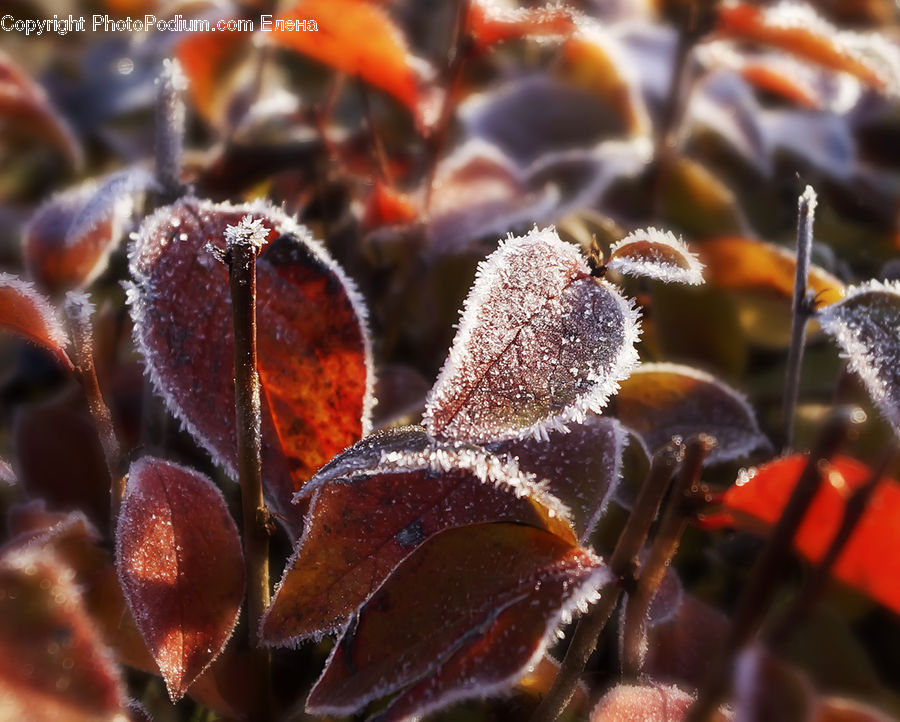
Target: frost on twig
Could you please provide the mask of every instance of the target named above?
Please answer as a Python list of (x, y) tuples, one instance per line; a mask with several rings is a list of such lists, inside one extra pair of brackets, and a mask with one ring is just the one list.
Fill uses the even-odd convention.
[(185, 127), (185, 107), (182, 94), (187, 88), (188, 82), (177, 59), (164, 60), (163, 69), (157, 81), (156, 132), (155, 146), (156, 160), (156, 175), (165, 195), (171, 200), (183, 194), (184, 186), (181, 180), (183, 146)]

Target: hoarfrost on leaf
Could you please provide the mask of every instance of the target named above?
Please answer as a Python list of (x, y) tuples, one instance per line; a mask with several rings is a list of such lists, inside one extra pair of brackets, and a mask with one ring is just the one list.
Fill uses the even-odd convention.
[(423, 424), (430, 436), (477, 443), (530, 436), (545, 437), (551, 429), (564, 429), (567, 421), (581, 422), (589, 411), (599, 412), (638, 362), (635, 344), (639, 333), (638, 310), (610, 284), (592, 279), (586, 261), (576, 247), (560, 240), (554, 229), (536, 230), (523, 237), (509, 238), (479, 266), (473, 286), (465, 303), (458, 332), (447, 358), (427, 401)]
[(900, 281), (881, 282), (874, 280), (848, 289), (844, 299), (823, 309), (817, 317), (824, 331), (833, 338), (848, 360), (850, 368), (860, 377), (873, 401), (891, 424), (896, 434), (900, 435)]
[(627, 275), (648, 277), (668, 283), (683, 283), (691, 285), (698, 285), (704, 282), (702, 272), (704, 267), (695, 254), (690, 251), (681, 239), (670, 232), (651, 227), (632, 232), (611, 247), (609, 259), (606, 265), (610, 269)]

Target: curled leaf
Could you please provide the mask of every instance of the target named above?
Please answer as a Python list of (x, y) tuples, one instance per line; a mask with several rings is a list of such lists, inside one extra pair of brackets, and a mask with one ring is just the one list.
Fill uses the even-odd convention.
[(271, 645), (283, 645), (337, 630), (403, 559), (430, 537), (445, 529), (481, 522), (510, 521), (542, 527), (575, 542), (564, 508), (540, 486), (511, 466), (475, 447), (436, 442), (415, 428), (377, 434), (350, 448), (321, 470), (300, 494), (313, 495), (303, 533), (294, 556), (289, 561), (272, 603), (261, 623), (262, 638)]
[(701, 433), (714, 437), (717, 443), (707, 458), (709, 464), (741, 457), (769, 443), (760, 430), (753, 410), (741, 394), (709, 374), (688, 366), (665, 363), (642, 364), (622, 385), (616, 399), (617, 416), (623, 424), (640, 435), (651, 451), (660, 448), (676, 435), (684, 440)]
[(68, 370), (74, 368), (66, 352), (68, 338), (63, 326), (49, 300), (39, 293), (31, 283), (25, 282), (13, 275), (0, 272), (0, 330), (7, 330), (20, 335), (50, 351)]
[(627, 275), (644, 276), (670, 283), (685, 283), (691, 285), (703, 284), (703, 267), (696, 255), (689, 250), (682, 240), (670, 232), (650, 227), (632, 232), (611, 247), (607, 267), (611, 269)]
[[(896, 520), (900, 514), (900, 485), (894, 480), (885, 478), (880, 481), (857, 526), (836, 562), (833, 571), (834, 577), (867, 594), (896, 612), (900, 612), (900, 564), (893, 551), (900, 542), (900, 532)], [(735, 484), (725, 494), (723, 504), (738, 526), (754, 532), (771, 528), (780, 517), (807, 461), (805, 455), (792, 455), (742, 473)], [(793, 540), (794, 548), (813, 563), (823, 557), (841, 523), (848, 500), (853, 492), (865, 483), (873, 473), (865, 465), (847, 457), (839, 456), (822, 468), (824, 480)]]
[(7, 550), (0, 559), (0, 710), (1, 718), (50, 722), (64, 720), (78, 722), (114, 721), (124, 719), (124, 686), (118, 670), (88, 617), (72, 571), (54, 556), (34, 548)]
[(227, 268), (205, 250), (206, 245), (223, 246), (226, 227), (235, 226), (246, 216), (268, 228), (267, 243), (257, 261), (258, 369), (262, 386), (263, 475), (267, 495), (281, 515), (296, 519), (296, 510), (289, 505), (290, 497), (321, 465), (367, 432), (372, 403), (370, 357), (364, 307), (352, 283), (305, 228), (276, 208), (261, 202), (243, 205), (217, 204), (190, 198), (155, 212), (143, 225), (131, 254), (132, 286), (129, 293), (136, 340), (143, 353), (152, 381), (169, 407), (207, 451), (232, 475), (237, 465), (234, 408), (233, 327)]
[(896, 433), (900, 434), (900, 339), (897, 334), (900, 327), (900, 282), (885, 282), (872, 281), (848, 289), (846, 298), (822, 310), (818, 317), (823, 330), (834, 339), (849, 362), (850, 367), (862, 380), (871, 398), (893, 427)]
[(628, 440), (627, 433), (616, 420), (592, 414), (579, 424), (569, 424), (569, 432), (551, 430), (547, 439), (530, 438), (509, 440), (489, 446), (492, 452), (515, 462), (521, 470), (534, 475), (546, 485), (547, 490), (568, 507), (575, 531), (581, 543), (586, 543), (614, 494), (620, 481), (623, 453)]
[(187, 468), (146, 456), (132, 465), (116, 528), (116, 567), (125, 596), (140, 631), (164, 678), (172, 700), (177, 701), (220, 653), (229, 639), (237, 619), (244, 591), (244, 564), (239, 535), (220, 491), (204, 476)]
[(423, 715), (459, 699), (502, 693), (514, 685), (543, 654), (559, 622), (595, 598), (600, 587), (612, 577), (597, 557), (548, 532), (531, 526), (501, 523), (476, 525), (444, 531), (423, 544), (399, 566), (361, 608), (335, 646), (324, 671), (307, 699), (307, 711), (316, 714), (348, 714), (356, 711), (369, 702), (411, 685), (394, 699), (384, 713), (386, 721)]
[(554, 230), (534, 230), (525, 237), (506, 239), (493, 254), (479, 265), (474, 286), (466, 300), (457, 336), (427, 402), (423, 425), (432, 436), (475, 442), (545, 435), (550, 429), (562, 429), (566, 421), (581, 422), (589, 411), (599, 411), (637, 362), (638, 312), (613, 286), (590, 277), (587, 264), (577, 248), (561, 241)]

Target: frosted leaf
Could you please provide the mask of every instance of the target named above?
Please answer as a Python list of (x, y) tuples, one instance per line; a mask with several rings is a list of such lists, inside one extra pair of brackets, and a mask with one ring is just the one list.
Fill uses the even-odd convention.
[(570, 511), (575, 531), (582, 543), (586, 542), (604, 512), (620, 481), (623, 452), (628, 440), (626, 432), (616, 420), (591, 414), (580, 424), (570, 424), (568, 433), (552, 429), (546, 439), (531, 438), (503, 441), (490, 446), (491, 452), (515, 462), (519, 469), (544, 480), (548, 491), (565, 503)]
[(132, 465), (116, 528), (116, 566), (121, 586), (138, 627), (159, 667), (172, 700), (177, 701), (222, 651), (233, 631), (244, 594), (244, 563), (238, 531), (221, 493), (208, 478), (188, 468), (146, 456)]
[[(694, 695), (685, 691), (674, 685), (667, 685), (649, 682), (638, 685), (617, 685), (601, 698), (591, 713), (590, 722), (683, 722), (687, 717), (688, 712), (695, 699)], [(723, 708), (710, 717), (710, 721), (721, 722), (733, 719), (732, 712)]]
[(624, 383), (616, 399), (617, 414), (620, 421), (643, 438), (651, 453), (666, 444), (675, 435), (685, 440), (701, 432), (716, 438), (717, 443), (708, 456), (707, 463), (715, 463), (738, 458), (770, 444), (758, 427), (754, 412), (742, 395), (709, 374), (688, 366), (665, 363), (642, 364)]
[(270, 607), (261, 623), (261, 637), (270, 645), (285, 645), (340, 629), (355, 610), (405, 557), (431, 536), (445, 529), (481, 522), (509, 521), (544, 528), (573, 544), (576, 539), (564, 506), (547, 492), (547, 484), (519, 471), (515, 465), (468, 444), (435, 441), (414, 427), (393, 432), (377, 434), (354, 445), (321, 470), (298, 495), (312, 497), (295, 555), (289, 561)]
[(479, 265), (474, 284), (466, 300), (459, 329), (448, 356), (427, 401), (423, 425), (432, 436), (478, 443), (527, 436), (544, 437), (550, 429), (562, 429), (567, 421), (580, 422), (589, 411), (599, 411), (638, 362), (634, 345), (639, 334), (638, 311), (612, 285), (591, 279), (587, 265), (577, 248), (561, 241), (553, 229), (535, 230), (523, 237), (506, 239), (494, 253)]
[(4, 459), (0, 457), (0, 484), (7, 486), (15, 486), (17, 483), (14, 471), (9, 463)]
[(644, 276), (669, 283), (683, 283), (691, 285), (698, 285), (704, 282), (702, 274), (703, 265), (681, 240), (672, 233), (651, 227), (631, 232), (611, 247), (607, 267), (625, 275)]
[(257, 261), (258, 367), (262, 389), (263, 479), (270, 502), (292, 525), (300, 520), (289, 499), (318, 468), (367, 432), (373, 402), (371, 360), (364, 306), (353, 284), (310, 233), (281, 210), (263, 202), (235, 205), (186, 198), (159, 210), (145, 221), (130, 256), (133, 284), (128, 290), (136, 342), (143, 354), (151, 380), (171, 410), (215, 460), (233, 476), (237, 461), (234, 407), (233, 330), (228, 270), (205, 249), (206, 245), (224, 246), (227, 226), (237, 226), (249, 215), (251, 225), (270, 229)]
[(25, 282), (13, 275), (0, 272), (0, 330), (6, 330), (21, 336), (49, 350), (68, 369), (73, 368), (66, 351), (68, 344), (68, 336), (55, 310), (48, 299), (38, 292), (31, 283)]
[(432, 537), (401, 563), (362, 607), (337, 642), (321, 676), (310, 693), (306, 706), (309, 713), (346, 715), (407, 686), (382, 713), (386, 721), (416, 718), (462, 699), (506, 693), (543, 655), (561, 622), (597, 599), (599, 589), (611, 580), (611, 574), (597, 557), (543, 530), (527, 526), (500, 523), (474, 525), (445, 531)]
[(850, 367), (861, 379), (874, 403), (891, 424), (896, 434), (900, 435), (900, 281), (881, 282), (873, 280), (847, 290), (847, 296), (841, 301), (824, 308), (817, 317), (824, 331), (831, 336), (840, 348)]

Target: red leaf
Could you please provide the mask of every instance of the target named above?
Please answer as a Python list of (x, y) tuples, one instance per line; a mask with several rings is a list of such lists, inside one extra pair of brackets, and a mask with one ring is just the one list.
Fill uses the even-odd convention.
[(53, 556), (40, 549), (9, 549), (0, 560), (0, 714), (0, 718), (7, 720), (28, 720), (32, 722), (92, 722), (117, 719), (124, 714), (124, 688), (119, 673), (86, 614), (79, 589), (70, 570)]
[[(688, 711), (694, 700), (694, 696), (676, 687), (659, 684), (627, 685), (620, 684), (607, 693), (598, 703), (592, 712), (589, 722), (681, 722), (686, 719)], [(733, 718), (733, 714), (719, 710), (711, 719), (715, 722), (722, 722)]]
[(46, 298), (37, 292), (32, 284), (25, 282), (10, 274), (0, 273), (0, 329), (6, 329), (42, 346), (54, 354), (67, 369), (73, 368), (65, 349), (68, 344), (67, 335), (54, 309)]
[(486, 521), (513, 521), (543, 527), (574, 543), (572, 530), (559, 503), (517, 471), (475, 447), (468, 448), (437, 443), (415, 428), (374, 435), (353, 446), (321, 470), (303, 493), (313, 495), (304, 532), (294, 556), (289, 560), (273, 601), (262, 622), (262, 636), (269, 644), (280, 645), (338, 630), (397, 565), (427, 539), (445, 529)]
[(563, 502), (569, 509), (576, 534), (582, 543), (586, 543), (612, 497), (621, 478), (622, 458), (627, 441), (626, 432), (616, 420), (591, 414), (582, 424), (569, 424), (569, 432), (550, 431), (547, 439), (529, 439), (500, 442), (489, 447), (497, 456), (510, 456), (522, 471), (533, 474), (545, 483), (548, 491)]
[(381, 181), (376, 181), (373, 189), (368, 199), (361, 223), (364, 230), (368, 231), (386, 226), (403, 225), (413, 222), (419, 217), (420, 211), (414, 200), (409, 196), (388, 185)]
[[(360, 78), (390, 94), (410, 109), (424, 126), (430, 125), (431, 110), (424, 108), (422, 89), (423, 81), (418, 71), (423, 62), (412, 56), (400, 31), (382, 9), (365, 0), (300, 0), (292, 8), (275, 19), (271, 37), (274, 42), (311, 57), (337, 70)], [(307, 31), (298, 29), (304, 21), (315, 21), (318, 31)], [(278, 23), (295, 23), (294, 28), (281, 30)]]
[(239, 536), (221, 493), (206, 477), (189, 469), (147, 456), (132, 465), (116, 531), (116, 565), (123, 590), (138, 626), (159, 667), (173, 701), (177, 701), (224, 648), (236, 622), (244, 591), (244, 566)]
[(563, 5), (550, 5), (534, 8), (516, 8), (501, 4), (496, 0), (473, 0), (468, 15), (468, 30), (475, 40), (477, 48), (483, 49), (507, 40), (528, 37), (561, 37), (572, 33), (576, 27), (577, 14), (573, 9)]
[[(900, 560), (892, 551), (900, 547), (900, 485), (892, 479), (881, 480), (855, 530), (832, 570), (835, 577), (900, 613)], [(726, 492), (723, 502), (725, 509), (732, 513), (738, 526), (753, 531), (770, 528), (777, 522), (807, 461), (804, 455), (794, 455), (774, 461), (744, 475)], [(849, 458), (838, 456), (825, 470), (825, 479), (794, 539), (795, 548), (805, 557), (814, 562), (822, 558), (841, 522), (849, 495), (871, 477), (871, 471), (861, 463)]]
[(560, 619), (586, 603), (611, 576), (598, 558), (545, 530), (515, 524), (483, 524), (444, 531), (423, 544), (399, 566), (362, 607), (336, 645), (323, 673), (308, 697), (307, 710), (315, 714), (348, 714), (409, 684), (414, 685), (394, 699), (384, 714), (390, 720), (419, 716), (460, 699), (499, 693), (508, 690), (541, 656)]
[(627, 275), (644, 276), (670, 283), (674, 282), (698, 285), (703, 283), (702, 271), (703, 267), (697, 258), (680, 239), (670, 232), (665, 232), (652, 227), (634, 231), (613, 245), (606, 265), (611, 269)]
[(753, 410), (743, 396), (711, 375), (688, 366), (664, 363), (643, 365), (624, 381), (616, 398), (617, 415), (621, 422), (642, 437), (651, 453), (666, 444), (674, 436), (680, 436), (684, 441), (701, 432), (716, 438), (717, 444), (707, 457), (709, 462), (725, 461), (744, 456), (758, 448), (768, 446), (769, 442), (760, 431)]
[(851, 74), (875, 88), (885, 88), (887, 83), (884, 71), (866, 53), (868, 46), (875, 41), (863, 36), (840, 32), (818, 15), (809, 5), (783, 2), (770, 7), (760, 7), (746, 3), (731, 2), (720, 7), (717, 30), (723, 35), (773, 46), (826, 67)]
[(84, 160), (81, 147), (68, 124), (51, 104), (45, 91), (22, 70), (16, 66), (7, 54), (0, 52), (0, 118), (3, 122), (4, 134), (13, 135), (12, 130), (32, 137), (56, 147), (73, 166), (81, 166)]
[(258, 363), (263, 390), (263, 475), (268, 495), (277, 510), (290, 519), (298, 516), (288, 499), (323, 464), (367, 432), (372, 402), (370, 356), (363, 305), (352, 283), (307, 231), (278, 209), (261, 203), (236, 206), (186, 199), (159, 211), (144, 223), (132, 253), (131, 266), (134, 283), (130, 293), (136, 338), (143, 352), (153, 383), (173, 412), (217, 462), (233, 476), (237, 464), (233, 380), (233, 331), (227, 268), (204, 249), (206, 243), (222, 246), (225, 228), (248, 214), (272, 230), (257, 265)]
[(478, 443), (532, 435), (539, 437), (569, 421), (582, 421), (588, 411), (600, 411), (623, 378), (627, 377), (637, 361), (638, 312), (612, 285), (591, 279), (587, 263), (575, 246), (562, 242), (553, 230), (535, 230), (525, 237), (509, 238), (479, 266), (474, 286), (467, 297), (457, 336), (429, 397), (423, 423), (430, 435)]
[(43, 287), (55, 292), (84, 287), (97, 277), (106, 267), (109, 256), (124, 235), (125, 225), (132, 215), (134, 197), (152, 184), (152, 177), (144, 171), (127, 171), (108, 176), (98, 182), (90, 181), (55, 195), (38, 209), (25, 228), (22, 239), (23, 254), (29, 275)]

